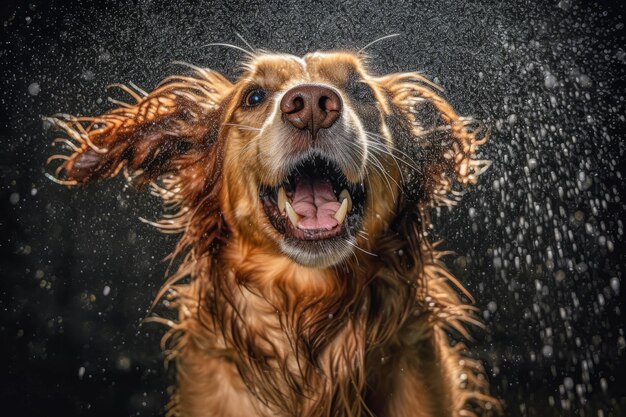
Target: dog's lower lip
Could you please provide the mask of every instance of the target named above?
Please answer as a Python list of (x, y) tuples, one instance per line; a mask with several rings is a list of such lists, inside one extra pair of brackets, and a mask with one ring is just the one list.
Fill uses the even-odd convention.
[(339, 224), (335, 227), (331, 229), (313, 229), (305, 230), (295, 227), (288, 221), (287, 229), (290, 231), (284, 235), (289, 236), (301, 240), (322, 240), (332, 238), (346, 233), (346, 230), (343, 224)]

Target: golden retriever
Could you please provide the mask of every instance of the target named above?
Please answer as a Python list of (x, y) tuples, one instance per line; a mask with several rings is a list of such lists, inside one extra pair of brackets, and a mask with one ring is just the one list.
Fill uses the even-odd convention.
[(428, 241), (428, 207), (452, 204), (461, 186), (474, 183), (489, 162), (475, 159), (476, 148), (486, 140), (486, 131), (471, 119), (458, 116), (434, 84), (416, 72), (373, 76), (362, 54), (348, 51), (313, 52), (302, 57), (268, 52), (251, 53), (235, 83), (214, 71), (194, 67), (194, 76), (170, 76), (149, 94), (122, 86), (136, 101), (95, 117), (58, 117), (50, 120), (70, 137), (56, 140), (72, 148), (69, 155), (54, 155), (51, 160), (62, 159), (52, 179), (71, 186), (123, 174), (135, 184), (148, 184), (165, 201), (166, 215), (156, 224), (165, 231), (183, 234), (171, 257), (182, 256), (178, 272), (168, 280), (161, 293), (178, 315), (164, 338), (167, 357), (176, 361), (177, 384), (167, 412), (178, 416), (433, 417), (487, 414), (499, 405), (489, 394), (480, 363), (465, 356), (463, 343), (450, 344), (448, 333), (468, 337), (464, 324), (475, 323), (469, 295), (439, 261), (444, 253)]

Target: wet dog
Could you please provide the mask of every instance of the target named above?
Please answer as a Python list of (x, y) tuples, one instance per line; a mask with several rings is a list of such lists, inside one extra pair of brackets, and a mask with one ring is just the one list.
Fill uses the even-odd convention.
[(59, 140), (71, 148), (70, 154), (50, 157), (63, 160), (53, 179), (69, 186), (123, 174), (136, 185), (148, 184), (164, 200), (167, 213), (156, 225), (165, 231), (182, 233), (172, 256), (182, 258), (179, 269), (161, 290), (178, 314), (165, 337), (166, 353), (176, 363), (177, 381), (169, 412), (180, 416), (468, 416), (495, 408), (479, 363), (464, 356), (464, 345), (449, 343), (448, 332), (467, 336), (466, 323), (476, 323), (472, 308), (462, 300), (472, 298), (441, 264), (442, 254), (427, 239), (428, 207), (451, 204), (458, 188), (474, 183), (489, 163), (475, 158), (476, 148), (486, 139), (484, 130), (470, 118), (458, 116), (435, 85), (416, 72), (375, 76), (368, 70), (361, 54), (340, 51), (310, 53), (301, 58), (284, 54), (252, 53), (235, 83), (214, 71), (194, 67), (194, 75), (169, 77), (149, 94), (123, 87), (136, 101), (95, 117), (65, 117), (51, 120), (70, 137)]

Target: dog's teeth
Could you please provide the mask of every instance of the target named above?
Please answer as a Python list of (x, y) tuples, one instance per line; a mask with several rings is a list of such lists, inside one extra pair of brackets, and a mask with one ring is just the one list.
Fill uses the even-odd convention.
[(350, 198), (344, 198), (342, 201), (341, 205), (337, 212), (336, 212), (334, 216), (340, 225), (341, 224), (343, 223), (346, 217), (348, 211), (349, 199)]
[(284, 188), (280, 187), (277, 194), (277, 204), (281, 214), (285, 214), (285, 204), (288, 201), (286, 193)]
[(300, 221), (300, 217), (295, 211), (291, 205), (288, 201), (285, 201), (285, 210), (290, 220), (294, 227), (297, 227), (298, 222)]
[(342, 201), (342, 203), (344, 199), (347, 199), (348, 201), (348, 205), (347, 212), (350, 212), (352, 208), (352, 200), (348, 190), (345, 189), (341, 191), (341, 192), (339, 195), (339, 201)]

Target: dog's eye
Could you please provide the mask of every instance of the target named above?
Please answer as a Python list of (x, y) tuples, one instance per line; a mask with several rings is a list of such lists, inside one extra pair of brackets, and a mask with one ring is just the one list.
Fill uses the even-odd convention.
[(259, 89), (255, 89), (248, 92), (245, 97), (244, 104), (247, 106), (251, 107), (259, 105), (265, 98), (267, 93), (263, 90)]

